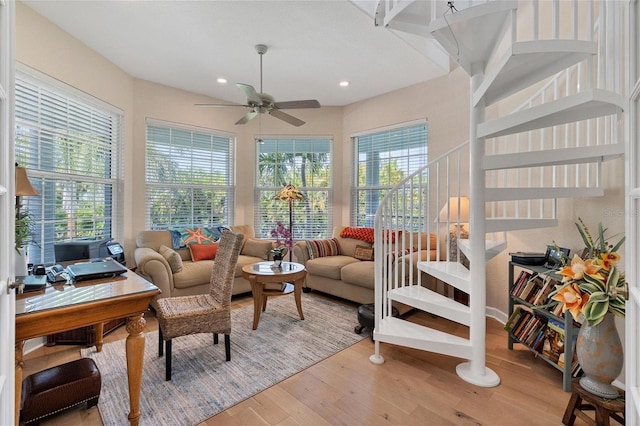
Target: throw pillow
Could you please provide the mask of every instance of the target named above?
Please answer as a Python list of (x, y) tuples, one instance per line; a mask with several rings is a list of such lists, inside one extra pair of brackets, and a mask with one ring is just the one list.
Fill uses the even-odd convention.
[(365, 246), (361, 245), (357, 245), (354, 253), (354, 257), (357, 259), (365, 261), (373, 261), (374, 259), (374, 251), (373, 247)]
[(192, 260), (194, 262), (202, 260), (212, 260), (214, 259), (219, 246), (218, 242), (213, 244), (189, 244), (188, 247), (190, 251)]
[(161, 245), (159, 249), (159, 253), (166, 259), (173, 273), (179, 272), (183, 269), (182, 259), (178, 253), (172, 249), (166, 246)]
[(308, 249), (310, 259), (329, 256), (342, 255), (338, 241), (335, 237), (330, 239), (316, 240), (306, 240), (306, 244)]
[(374, 243), (374, 228), (362, 227), (346, 227), (340, 232), (340, 237), (347, 238), (351, 238), (361, 240), (370, 243)]
[(185, 228), (182, 231), (182, 237), (181, 244), (182, 246), (192, 244), (211, 244), (215, 242), (210, 233), (208, 229), (199, 227), (197, 228)]
[(268, 240), (262, 240), (250, 238), (246, 240), (242, 249), (242, 254), (244, 255), (251, 256), (267, 260), (268, 250), (272, 250), (273, 246), (272, 241)]

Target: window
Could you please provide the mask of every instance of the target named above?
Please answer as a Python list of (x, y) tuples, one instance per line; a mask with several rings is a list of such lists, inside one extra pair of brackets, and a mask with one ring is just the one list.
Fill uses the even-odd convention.
[(306, 201), (292, 201), (293, 223), (293, 240), (322, 238), (330, 236), (332, 227), (331, 154), (332, 139), (326, 138), (270, 139), (266, 138), (257, 143), (257, 176), (254, 223), (257, 237), (270, 238), (270, 232), (279, 220), (288, 227), (289, 221), (289, 203), (281, 200), (275, 200), (274, 196), (287, 184), (292, 184), (305, 195)]
[(165, 229), (179, 227), (225, 225), (233, 223), (234, 189), (234, 161), (235, 139), (232, 135), (206, 129), (181, 126), (171, 123), (148, 120), (146, 140), (146, 208), (148, 229)]
[(409, 175), (427, 164), (427, 124), (424, 120), (419, 123), (406, 124), (402, 126), (377, 131), (352, 137), (354, 152), (354, 176), (355, 188), (352, 192), (351, 225), (356, 226), (364, 226), (373, 227), (375, 216), (379, 203), (390, 189)]
[(53, 243), (79, 239), (114, 239), (121, 236), (122, 222), (121, 196), (122, 192), (122, 173), (121, 162), (123, 113), (112, 106), (31, 70), (17, 72), (15, 120), (16, 124), (15, 149), (16, 162), (29, 170), (29, 179), (40, 195), (21, 198), (22, 207), (30, 214), (34, 226), (33, 242), (28, 248), (29, 260), (34, 263), (47, 263), (55, 261)]

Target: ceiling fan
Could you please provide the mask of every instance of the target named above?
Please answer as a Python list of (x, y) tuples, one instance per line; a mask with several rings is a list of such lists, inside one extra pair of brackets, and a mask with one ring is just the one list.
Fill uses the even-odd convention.
[(269, 48), (263, 44), (257, 44), (255, 48), (260, 57), (260, 94), (255, 90), (253, 86), (241, 83), (236, 83), (236, 86), (246, 95), (247, 99), (246, 104), (195, 104), (198, 106), (219, 107), (240, 106), (251, 109), (239, 120), (234, 124), (244, 124), (254, 118), (259, 114), (267, 113), (272, 116), (295, 126), (302, 126), (305, 122), (280, 110), (284, 109), (320, 108), (321, 104), (316, 100), (298, 100), (282, 102), (276, 102), (272, 96), (262, 92), (262, 58)]

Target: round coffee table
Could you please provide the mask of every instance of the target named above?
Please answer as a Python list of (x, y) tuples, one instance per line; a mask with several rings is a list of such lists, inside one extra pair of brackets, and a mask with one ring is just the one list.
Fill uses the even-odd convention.
[[(264, 261), (242, 267), (243, 277), (249, 281), (251, 286), (254, 304), (253, 330), (256, 330), (260, 319), (261, 312), (266, 310), (267, 300), (268, 296), (279, 296), (294, 293), (295, 300), (300, 319), (304, 320), (301, 303), (301, 295), (306, 275), (306, 271), (303, 265), (292, 262), (282, 262), (282, 266), (280, 270), (276, 270), (272, 269), (273, 262)], [(274, 284), (283, 284), (274, 289), (265, 288), (265, 285)]]

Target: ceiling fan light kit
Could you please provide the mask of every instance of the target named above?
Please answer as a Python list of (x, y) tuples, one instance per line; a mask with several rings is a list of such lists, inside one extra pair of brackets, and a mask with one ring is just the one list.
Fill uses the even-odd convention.
[(282, 111), (282, 109), (294, 109), (317, 108), (321, 107), (320, 103), (316, 100), (297, 100), (281, 102), (276, 102), (272, 96), (263, 92), (262, 87), (262, 57), (268, 51), (268, 47), (263, 44), (258, 44), (254, 47), (260, 58), (260, 92), (257, 92), (254, 87), (248, 84), (240, 83), (235, 84), (245, 95), (247, 99), (246, 104), (196, 104), (197, 106), (220, 107), (235, 107), (239, 106), (251, 109), (234, 124), (245, 124), (254, 118), (259, 114), (267, 114), (284, 121), (296, 127), (301, 126), (306, 122)]

